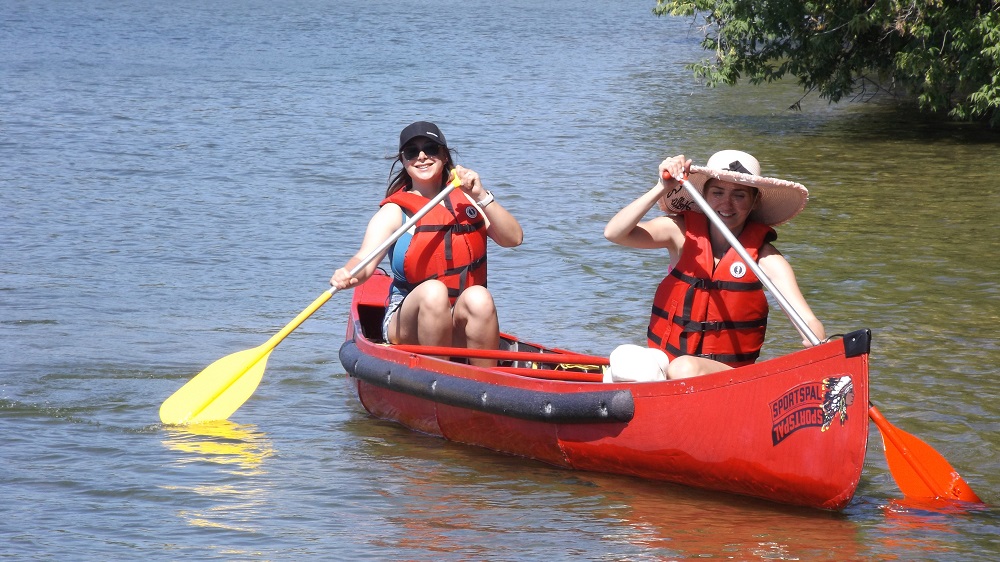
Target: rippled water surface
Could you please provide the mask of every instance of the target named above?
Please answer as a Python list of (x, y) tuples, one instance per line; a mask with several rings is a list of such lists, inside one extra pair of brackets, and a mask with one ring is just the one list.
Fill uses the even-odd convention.
[[(413, 560), (546, 559), (991, 559), (1000, 552), (997, 365), (1000, 283), (995, 257), (1000, 253), (1000, 136), (974, 128), (916, 121), (905, 111), (869, 104), (831, 106), (807, 96), (799, 113), (784, 110), (802, 95), (792, 84), (713, 90), (703, 89), (682, 66), (705, 56), (689, 20), (654, 18), (651, 1), (343, 2), (34, 2), (11, 0), (0, 4), (0, 460), (2, 556), (30, 559), (402, 559)], [(259, 389), (228, 422), (183, 428), (161, 427), (156, 411), (164, 399), (216, 358), (261, 344), (323, 292), (331, 272), (353, 254), (382, 194), (399, 128), (418, 118), (440, 123), (461, 164), (474, 168), (526, 229), (523, 246), (491, 253), (491, 281), (505, 330), (534, 341), (599, 354), (643, 338), (650, 300), (667, 257), (611, 245), (600, 235), (606, 220), (654, 182), (658, 160), (681, 152), (702, 163), (719, 148), (740, 148), (758, 155), (768, 173), (802, 182), (812, 192), (808, 209), (780, 230), (777, 245), (792, 261), (808, 299), (831, 333), (873, 329), (872, 396), (893, 424), (926, 440), (958, 469), (988, 505), (951, 510), (905, 502), (889, 475), (874, 427), (863, 478), (853, 501), (842, 514), (795, 510), (751, 500), (618, 477), (572, 472), (438, 440), (368, 417), (348, 388), (338, 356), (350, 295), (340, 293), (274, 350)], [(775, 312), (764, 355), (780, 355), (799, 346), (794, 330)]]

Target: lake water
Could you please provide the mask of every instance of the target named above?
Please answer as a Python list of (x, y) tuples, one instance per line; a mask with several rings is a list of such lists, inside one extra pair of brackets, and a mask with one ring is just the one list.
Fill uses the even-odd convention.
[[(0, 491), (0, 556), (28, 559), (300, 560), (304, 559), (467, 560), (582, 559), (987, 560), (1000, 554), (997, 364), (999, 315), (1000, 135), (965, 126), (929, 124), (886, 106), (804, 100), (802, 113), (784, 110), (802, 95), (793, 84), (709, 90), (682, 67), (705, 56), (691, 21), (652, 16), (654, 2), (470, 1), (92, 2), (7, 0), (0, 5)], [(463, 165), (472, 167), (525, 228), (524, 245), (491, 252), (491, 281), (504, 330), (534, 341), (600, 355), (643, 338), (649, 303), (667, 256), (614, 246), (600, 234), (608, 218), (653, 183), (660, 159), (681, 152), (702, 163), (718, 148), (739, 148), (757, 155), (768, 174), (803, 182), (812, 192), (807, 210), (779, 230), (778, 246), (794, 265), (805, 294), (830, 334), (872, 328), (872, 396), (888, 419), (943, 453), (988, 505), (952, 510), (904, 502), (889, 474), (874, 425), (862, 482), (843, 513), (814, 512), (609, 475), (572, 472), (431, 438), (367, 416), (350, 391), (337, 354), (346, 327), (349, 293), (339, 294), (276, 348), (255, 395), (227, 422), (179, 429), (159, 425), (157, 407), (178, 388), (216, 358), (263, 343), (324, 291), (330, 274), (353, 254), (382, 195), (399, 129), (418, 118), (438, 122)], [(775, 311), (764, 355), (777, 356), (799, 346), (794, 330)]]

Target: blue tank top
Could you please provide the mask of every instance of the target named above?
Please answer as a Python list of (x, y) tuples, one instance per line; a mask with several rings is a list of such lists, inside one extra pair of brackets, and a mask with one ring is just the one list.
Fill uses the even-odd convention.
[[(388, 255), (390, 268), (393, 278), (406, 282), (404, 267), (404, 261), (412, 236), (412, 232), (406, 232), (398, 238), (396, 242), (389, 247)], [(398, 285), (397, 283), (392, 283), (390, 293), (393, 294), (405, 294)], [(409, 219), (404, 210), (402, 218), (403, 222)]]

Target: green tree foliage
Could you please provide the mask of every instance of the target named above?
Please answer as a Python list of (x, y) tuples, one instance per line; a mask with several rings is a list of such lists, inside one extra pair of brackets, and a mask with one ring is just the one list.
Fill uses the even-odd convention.
[(703, 48), (715, 52), (715, 57), (688, 66), (712, 87), (722, 83), (734, 85), (743, 77), (754, 85), (776, 80), (788, 74), (796, 77), (806, 92), (814, 92), (834, 103), (848, 96), (863, 97), (883, 91), (915, 99), (922, 111), (948, 114), (952, 119), (986, 121), (992, 126), (1000, 125), (1000, 0), (840, 0), (818, 1), (775, 0), (657, 0), (656, 15), (695, 16), (704, 26)]

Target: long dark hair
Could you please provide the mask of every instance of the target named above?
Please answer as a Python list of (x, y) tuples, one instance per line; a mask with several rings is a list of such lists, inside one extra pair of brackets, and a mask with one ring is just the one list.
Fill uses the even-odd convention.
[[(395, 155), (390, 169), (386, 198), (399, 191), (409, 189), (412, 185), (412, 180), (406, 170), (406, 166), (403, 162), (403, 157), (401, 152)], [(450, 175), (455, 166), (452, 159), (451, 150), (446, 146), (440, 145), (444, 152), (444, 157), (445, 161), (441, 187), (446, 186), (450, 178)], [(397, 164), (402, 165), (402, 168), (394, 173)]]

